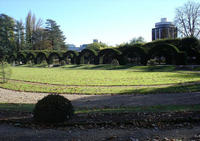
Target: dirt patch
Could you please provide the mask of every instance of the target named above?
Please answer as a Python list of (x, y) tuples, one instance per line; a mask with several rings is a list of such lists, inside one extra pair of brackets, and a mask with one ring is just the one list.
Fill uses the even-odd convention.
[[(155, 139), (160, 140), (178, 139), (187, 140), (200, 140), (200, 111), (196, 112), (182, 112), (150, 113), (105, 113), (79, 114), (74, 116), (72, 120), (62, 123), (54, 124), (50, 124), (38, 123), (33, 120), (31, 113), (23, 112), (22, 113), (11, 111), (1, 111), (0, 130), (0, 140), (30, 140), (28, 139), (37, 140), (67, 140), (80, 141), (84, 140), (88, 141), (93, 140), (107, 140), (111, 141), (124, 140), (130, 141), (137, 140), (151, 140)], [(15, 134), (10, 135), (10, 131), (15, 132)]]

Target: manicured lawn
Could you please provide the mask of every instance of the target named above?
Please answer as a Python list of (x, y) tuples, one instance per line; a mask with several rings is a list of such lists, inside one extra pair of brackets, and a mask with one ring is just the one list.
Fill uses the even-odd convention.
[(112, 69), (114, 70), (106, 69), (104, 70), (100, 69), (92, 69), (98, 66), (91, 66), (86, 69), (81, 67), (73, 66), (67, 66), (62, 68), (40, 68), (18, 67), (11, 67), (12, 71), (11, 79), (22, 80), (34, 82), (46, 83), (51, 84), (76, 85), (108, 85), (106, 86), (115, 85), (124, 85), (122, 86), (129, 85), (156, 85), (178, 83), (192, 82), (196, 81), (200, 81), (200, 72), (184, 71), (162, 71), (162, 69), (156, 71), (152, 69), (153, 71), (150, 70), (144, 71), (143, 67), (134, 67), (126, 69)]
[[(12, 71), (11, 80), (6, 83), (0, 85), (0, 87), (15, 90), (21, 91), (38, 92), (57, 93), (74, 94), (137, 94), (160, 93), (170, 93), (191, 92), (200, 91), (200, 72), (196, 71), (177, 71), (174, 66), (122, 66), (100, 65), (66, 65), (66, 66), (55, 68), (44, 68), (23, 66), (11, 67), (10, 68)], [(187, 84), (192, 82), (195, 82), (195, 84)], [(19, 80), (21, 81), (14, 81)], [(33, 82), (35, 83), (28, 83)]]
[(160, 86), (159, 85), (155, 87), (149, 86), (136, 87), (130, 86), (124, 87), (120, 86), (116, 87), (102, 87), (94, 86), (96, 87), (80, 86), (72, 86), (68, 87), (64, 86), (48, 85), (34, 84), (23, 82), (19, 82), (9, 81), (9, 82), (2, 84), (0, 84), (0, 87), (13, 90), (31, 92), (36, 92), (53, 93), (72, 94), (86, 94), (91, 95), (98, 94), (96, 95), (107, 94), (114, 94), (112, 95), (119, 94), (138, 94), (167, 93), (174, 93), (189, 92), (187, 93), (193, 92), (200, 91), (200, 86), (199, 84), (193, 85), (188, 85), (184, 86), (180, 85)]

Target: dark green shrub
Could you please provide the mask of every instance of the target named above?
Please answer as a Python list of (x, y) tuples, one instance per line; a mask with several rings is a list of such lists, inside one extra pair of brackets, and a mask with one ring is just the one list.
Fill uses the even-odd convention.
[(102, 64), (112, 64), (112, 62), (115, 58), (118, 62), (120, 59), (120, 55), (123, 53), (117, 49), (113, 48), (106, 48), (108, 49), (104, 49), (99, 52), (99, 63)]
[(88, 49), (84, 49), (80, 52), (79, 56), (79, 60), (80, 64), (98, 64), (98, 52), (94, 51), (96, 50)]
[(176, 56), (176, 65), (186, 65), (187, 64), (186, 60), (187, 62), (187, 56), (185, 52), (179, 52)]
[(62, 122), (67, 120), (71, 118), (74, 112), (73, 107), (70, 101), (64, 97), (60, 95), (55, 94), (51, 94), (38, 101), (36, 105), (35, 106), (33, 113), (34, 115), (34, 119), (39, 122), (51, 123)]

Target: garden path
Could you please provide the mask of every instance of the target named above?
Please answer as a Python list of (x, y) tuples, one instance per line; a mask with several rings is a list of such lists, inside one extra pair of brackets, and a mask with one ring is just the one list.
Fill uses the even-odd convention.
[[(86, 108), (84, 107), (91, 108), (115, 107), (124, 106), (122, 107), (129, 106), (143, 106), (164, 105), (179, 105), (196, 104), (200, 104), (200, 92), (195, 92), (197, 93), (180, 93), (174, 94), (176, 93), (166, 94), (159, 94), (133, 95), (82, 95), (64, 94), (62, 95), (72, 101), (72, 103), (75, 107), (79, 107)], [(0, 88), (0, 103), (36, 103), (38, 100), (43, 98), (45, 96), (49, 94), (45, 93), (41, 93), (21, 92), (13, 91)]]

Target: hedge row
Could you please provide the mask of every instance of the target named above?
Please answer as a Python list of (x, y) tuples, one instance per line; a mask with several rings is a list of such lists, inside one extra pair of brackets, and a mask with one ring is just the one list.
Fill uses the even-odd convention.
[(200, 48), (198, 39), (192, 38), (185, 38), (183, 39), (175, 39), (159, 40), (144, 44), (136, 44), (132, 45), (128, 44), (121, 46), (117, 48), (109, 48), (101, 50), (98, 52), (94, 50), (90, 49), (85, 49), (80, 52), (73, 51), (69, 51), (63, 52), (43, 50), (44, 51), (38, 50), (30, 50), (22, 51), (17, 54), (14, 54), (10, 56), (7, 56), (7, 59), (10, 63), (14, 61), (23, 64), (29, 62), (36, 63), (34, 64), (39, 64), (45, 61), (49, 64), (54, 64), (56, 59), (58, 63), (63, 62), (69, 64), (111, 64), (113, 60), (117, 60), (121, 64), (129, 64), (146, 65), (149, 60), (155, 58), (161, 58), (160, 62), (164, 58), (166, 64), (172, 64), (183, 65), (188, 63), (191, 64), (191, 63), (196, 64), (200, 64), (200, 53), (199, 48)]

